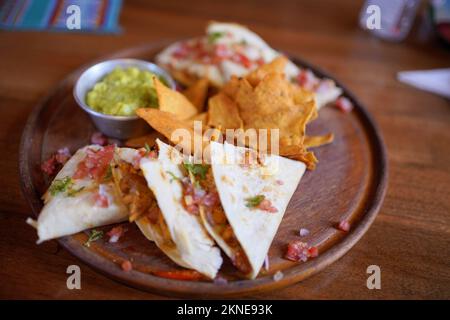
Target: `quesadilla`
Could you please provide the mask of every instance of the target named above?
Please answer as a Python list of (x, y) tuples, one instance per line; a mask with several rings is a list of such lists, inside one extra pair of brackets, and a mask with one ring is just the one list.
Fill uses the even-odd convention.
[[(157, 140), (158, 152), (151, 150), (144, 151), (125, 148), (118, 149), (113, 170), (114, 179), (124, 202), (128, 206), (131, 215), (142, 232), (149, 240), (153, 240), (158, 247), (172, 260), (180, 266), (195, 270), (210, 278), (215, 277), (222, 263), (222, 258), (219, 250), (203, 227), (199, 216), (190, 212), (183, 202), (182, 180), (188, 179), (182, 169), (182, 164), (190, 161), (174, 148)], [(143, 188), (143, 181), (147, 183)]]
[[(270, 62), (282, 54), (269, 46), (262, 38), (242, 25), (231, 23), (210, 22), (207, 27), (205, 36), (177, 42), (169, 46), (157, 55), (156, 62), (160, 65), (169, 70), (176, 80), (185, 85), (191, 85), (200, 78), (207, 78), (215, 86), (220, 88), (230, 80), (232, 76), (243, 77), (260, 66)], [(342, 89), (336, 86), (335, 82), (330, 79), (320, 79), (310, 69), (297, 67), (293, 62), (289, 61), (285, 68), (286, 77), (303, 88), (316, 94), (318, 109), (330, 102), (336, 100), (342, 93)]]
[(38, 243), (48, 240), (77, 233), (90, 228), (126, 221), (128, 216), (126, 207), (122, 203), (116, 193), (112, 179), (110, 165), (114, 152), (115, 145), (103, 147), (96, 145), (90, 145), (78, 150), (68, 161), (58, 173), (43, 197), (44, 206), (37, 220), (28, 219), (27, 222), (36, 228), (39, 236)]
[(200, 211), (203, 223), (210, 234), (239, 270), (249, 278), (255, 278), (258, 274), (290, 200), (297, 187), (306, 167), (304, 163), (273, 155), (266, 155), (260, 159), (255, 151), (247, 148), (237, 147), (227, 143), (223, 144), (212, 141), (210, 146), (211, 162), (210, 172), (208, 172), (206, 182), (202, 184), (207, 193), (215, 193), (220, 197), (220, 201), (210, 205), (206, 204), (200, 205)]

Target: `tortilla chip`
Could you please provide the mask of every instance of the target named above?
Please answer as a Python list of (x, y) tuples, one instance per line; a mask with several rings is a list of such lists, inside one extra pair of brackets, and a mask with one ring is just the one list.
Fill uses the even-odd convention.
[(159, 106), (159, 110), (170, 113), (175, 114), (178, 119), (183, 120), (188, 119), (198, 113), (196, 107), (182, 94), (165, 86), (157, 77), (153, 77), (154, 81), (155, 89), (157, 93)]
[(188, 87), (193, 85), (197, 80), (198, 82), (198, 78), (190, 74), (189, 74), (184, 70), (173, 68), (168, 67), (169, 70), (172, 77), (178, 82), (184, 86)]
[[(272, 141), (270, 129), (279, 129), (279, 154), (288, 157), (305, 162), (309, 169), (313, 168), (317, 160), (312, 152), (308, 152), (304, 143), (306, 132), (306, 125), (317, 116), (315, 93), (303, 90), (297, 86), (292, 84), (285, 78), (284, 71), (287, 61), (285, 57), (280, 57), (254, 71), (244, 78), (233, 77), (222, 89), (220, 99), (215, 97), (209, 101), (209, 124), (217, 127), (219, 125), (224, 129), (236, 129), (236, 124), (229, 121), (230, 114), (226, 106), (236, 106), (246, 132), (250, 129), (256, 129), (259, 134), (267, 134), (267, 143), (261, 144), (258, 136), (257, 149), (263, 152), (277, 150), (270, 145)], [(260, 129), (267, 129), (266, 133), (261, 133)], [(249, 146), (251, 142), (244, 142)], [(322, 142), (328, 139), (322, 138)], [(251, 147), (255, 147), (252, 142)], [(316, 140), (310, 142), (317, 142)]]
[(156, 141), (156, 139), (165, 140), (166, 140), (159, 132), (155, 131), (143, 136), (135, 138), (132, 138), (125, 141), (125, 145), (126, 147), (135, 148), (140, 148), (145, 146), (146, 144), (151, 147), (155, 145)]
[(279, 74), (283, 74), (288, 60), (285, 56), (278, 56), (273, 60), (269, 63), (263, 65), (250, 73), (246, 77), (247, 81), (254, 87), (258, 85), (264, 78), (267, 74), (274, 73)]
[(328, 134), (320, 136), (305, 136), (304, 143), (305, 148), (317, 147), (328, 144), (333, 142), (334, 138), (334, 136), (332, 133), (328, 133)]
[(208, 125), (216, 128), (229, 129), (236, 129), (243, 128), (243, 122), (240, 117), (237, 105), (228, 96), (223, 93), (220, 93), (209, 99), (208, 120)]
[(191, 121), (184, 121), (177, 118), (174, 114), (155, 109), (147, 108), (141, 108), (136, 110), (136, 114), (143, 119), (153, 128), (165, 137), (176, 146), (178, 150), (186, 154), (193, 154), (195, 143), (201, 143), (202, 147), (200, 148), (205, 148), (209, 143), (209, 141), (204, 141), (202, 134), (202, 132), (195, 131)]
[(224, 93), (225, 94), (232, 99), (236, 99), (236, 97), (240, 84), (240, 79), (234, 75), (233, 75), (229, 81), (223, 86), (220, 92)]
[(192, 85), (183, 91), (183, 93), (193, 105), (197, 108), (198, 112), (202, 112), (204, 109), (208, 91), (208, 86), (209, 82), (207, 78), (202, 78), (197, 81)]

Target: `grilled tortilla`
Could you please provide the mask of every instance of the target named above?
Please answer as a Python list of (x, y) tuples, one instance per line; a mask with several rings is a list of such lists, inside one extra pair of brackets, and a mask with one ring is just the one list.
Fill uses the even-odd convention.
[[(125, 221), (128, 215), (126, 207), (122, 204), (115, 190), (109, 171), (108, 159), (102, 162), (107, 157), (112, 156), (114, 146), (102, 147), (95, 145), (91, 145), (78, 150), (68, 161), (59, 172), (43, 197), (44, 201), (44, 206), (37, 221), (28, 218), (27, 222), (36, 228), (39, 236), (38, 243), (52, 239), (77, 233), (87, 229), (115, 223)], [(81, 177), (77, 177), (80, 167), (86, 159), (89, 153), (93, 159), (97, 155), (102, 155), (96, 163), (104, 168), (92, 167), (102, 174), (96, 179), (88, 175)]]
[[(122, 195), (122, 199), (130, 206), (138, 207), (142, 210), (134, 212), (135, 221), (141, 231), (149, 240), (153, 240), (160, 249), (171, 259), (180, 266), (195, 270), (210, 278), (214, 278), (222, 263), (222, 259), (219, 250), (202, 226), (200, 217), (187, 212), (182, 203), (183, 192), (180, 184), (176, 177), (182, 177), (183, 173), (179, 166), (184, 160), (183, 156), (175, 149), (157, 139), (157, 144), (159, 148), (158, 157), (152, 158), (139, 155), (137, 150), (126, 148), (117, 149), (118, 155), (113, 172), (114, 177)], [(141, 173), (147, 184), (148, 189), (144, 198), (132, 194), (139, 190), (141, 194), (143, 190), (136, 186), (142, 184), (138, 182), (128, 183), (130, 171), (136, 181), (141, 179), (136, 177)], [(133, 168), (139, 163), (140, 173)], [(154, 200), (154, 205), (149, 201), (144, 201), (150, 197)]]
[(201, 209), (202, 221), (210, 234), (238, 268), (249, 278), (255, 278), (259, 272), (290, 200), (305, 170), (305, 164), (275, 155), (267, 155), (262, 159), (254, 161), (248, 161), (249, 155), (254, 154), (252, 150), (227, 144), (211, 142), (211, 166), (215, 187), (219, 195), (222, 208), (208, 211)]

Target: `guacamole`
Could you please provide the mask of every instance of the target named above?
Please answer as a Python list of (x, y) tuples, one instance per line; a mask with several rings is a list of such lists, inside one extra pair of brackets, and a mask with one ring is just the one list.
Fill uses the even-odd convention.
[(130, 116), (135, 114), (135, 110), (142, 107), (158, 107), (158, 102), (156, 92), (153, 85), (153, 78), (154, 74), (148, 71), (141, 70), (135, 67), (130, 67), (125, 69), (118, 67), (108, 74), (89, 91), (86, 96), (86, 104), (95, 111), (110, 115)]

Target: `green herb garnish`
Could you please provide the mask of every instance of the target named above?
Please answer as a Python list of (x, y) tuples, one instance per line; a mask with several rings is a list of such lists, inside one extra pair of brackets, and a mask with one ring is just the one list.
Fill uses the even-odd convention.
[(150, 153), (151, 149), (150, 147), (146, 142), (144, 146), (144, 147), (146, 151), (147, 154)]
[(201, 179), (204, 180), (208, 171), (210, 166), (208, 165), (196, 164), (186, 163), (183, 163), (184, 168), (190, 173), (194, 175), (196, 178), (197, 176)]
[(50, 194), (53, 196), (54, 196), (61, 192), (66, 192), (68, 189), (73, 183), (71, 178), (67, 176), (62, 179), (57, 179), (53, 181), (49, 189)]
[(173, 178), (169, 181), (171, 182), (175, 180), (176, 181), (182, 180), (180, 178), (176, 176), (173, 172), (169, 171), (166, 171), (166, 173), (167, 173)]
[(103, 231), (99, 231), (95, 229), (93, 229), (88, 239), (84, 244), (84, 246), (89, 247), (90, 247), (91, 242), (93, 242), (98, 240), (102, 238), (104, 234)]
[(215, 43), (217, 39), (221, 38), (221, 37), (226, 34), (223, 32), (213, 32), (208, 35), (208, 41), (210, 44)]
[(265, 198), (265, 196), (263, 195), (258, 195), (253, 197), (247, 198), (245, 199), (246, 203), (246, 206), (249, 208), (253, 208), (258, 206)]
[(107, 181), (111, 179), (112, 177), (112, 169), (111, 165), (109, 165), (106, 172), (104, 177), (103, 180), (103, 181)]
[(69, 197), (73, 197), (74, 196), (78, 193), (82, 191), (85, 187), (83, 186), (78, 189), (74, 189), (71, 187), (68, 189), (67, 194)]

